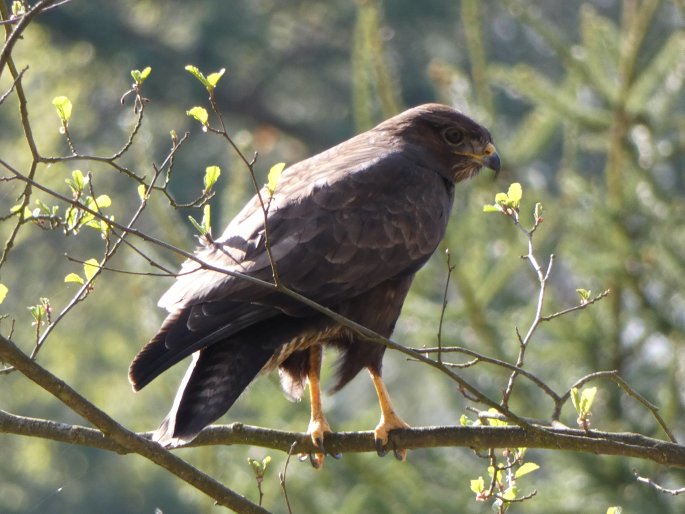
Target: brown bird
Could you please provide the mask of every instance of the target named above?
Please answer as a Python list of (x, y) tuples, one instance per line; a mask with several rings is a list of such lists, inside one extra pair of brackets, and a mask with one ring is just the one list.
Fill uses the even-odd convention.
[[(349, 140), (284, 170), (268, 207), (266, 229), (261, 205), (256, 195), (230, 223), (220, 238), (197, 250), (197, 257), (212, 266), (271, 282), (272, 268), (266, 245), (266, 236), (280, 281), (290, 289), (386, 337), (391, 335), (415, 273), (425, 264), (443, 238), (453, 202), (454, 184), (475, 175), (483, 166), (499, 171), (500, 161), (489, 132), (470, 118), (445, 105), (427, 104), (412, 108)], [(323, 435), (331, 430), (322, 410), (319, 375), (324, 345), (340, 351), (335, 391), (341, 389), (364, 368), (368, 369), (380, 402), (381, 418), (374, 432), (378, 454), (385, 455), (389, 431), (409, 426), (396, 414), (380, 374), (385, 346), (367, 341), (351, 330), (286, 295), (187, 260), (175, 282), (158, 303), (169, 312), (158, 333), (141, 350), (131, 364), (128, 377), (136, 392), (179, 360), (194, 355), (170, 411), (153, 437), (167, 447), (191, 441), (203, 428), (223, 415), (258, 374), (278, 369), (283, 390), (290, 399), (300, 399), (308, 382), (311, 396), (311, 420), (307, 431), (320, 452), (310, 456), (313, 465), (320, 466), (324, 459)], [(406, 450), (394, 449), (397, 457), (404, 460)], [(270, 198), (266, 189), (262, 189), (262, 199)]]

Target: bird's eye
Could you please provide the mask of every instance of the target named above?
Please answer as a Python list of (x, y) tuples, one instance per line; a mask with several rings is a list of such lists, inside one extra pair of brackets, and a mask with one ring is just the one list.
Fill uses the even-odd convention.
[(447, 127), (443, 132), (443, 137), (445, 141), (449, 144), (453, 145), (457, 145), (463, 141), (463, 135), (462, 131), (455, 127)]

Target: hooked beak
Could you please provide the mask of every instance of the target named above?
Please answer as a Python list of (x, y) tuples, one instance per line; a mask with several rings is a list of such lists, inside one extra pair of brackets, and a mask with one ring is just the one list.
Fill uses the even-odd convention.
[(495, 172), (495, 177), (499, 174), (501, 166), (500, 158), (497, 152), (495, 147), (492, 143), (488, 143), (484, 150), (484, 155), (479, 159), (482, 165), (491, 169)]

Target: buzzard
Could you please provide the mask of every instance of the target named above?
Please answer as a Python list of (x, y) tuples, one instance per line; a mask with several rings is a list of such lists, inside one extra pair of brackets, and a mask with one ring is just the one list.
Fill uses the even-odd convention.
[[(225, 270), (271, 282), (272, 261), (282, 285), (382, 335), (390, 337), (415, 274), (425, 264), (443, 238), (453, 202), (454, 184), (475, 175), (483, 166), (499, 171), (500, 162), (489, 132), (464, 114), (444, 105), (428, 104), (412, 108), (330, 149), (287, 168), (280, 177), (265, 214), (256, 195), (229, 224), (222, 236), (196, 251), (198, 259), (212, 266), (210, 270), (192, 259), (185, 262), (175, 282), (158, 302), (169, 313), (155, 336), (139, 352), (130, 366), (129, 378), (135, 392), (188, 355), (194, 356), (170, 411), (153, 437), (164, 446), (175, 446), (192, 440), (202, 429), (225, 413), (257, 375), (277, 369), (285, 395), (299, 400), (308, 382), (311, 396), (311, 419), (307, 432), (320, 452), (310, 456), (313, 466), (320, 467), (324, 458), (323, 437), (331, 430), (322, 409), (319, 377), (323, 346), (340, 350), (335, 391), (343, 387), (365, 367), (369, 372), (380, 403), (381, 419), (374, 432), (378, 454), (384, 455), (389, 431), (409, 426), (395, 412), (380, 373), (385, 346), (367, 341), (354, 331), (282, 293), (220, 271)], [(407, 452), (395, 448), (395, 455), (402, 460)], [(260, 193), (263, 199), (270, 198), (266, 188)]]

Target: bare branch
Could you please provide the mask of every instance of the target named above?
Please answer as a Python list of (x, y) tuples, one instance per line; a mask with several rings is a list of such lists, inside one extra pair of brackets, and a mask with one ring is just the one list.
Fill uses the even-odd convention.
[[(582, 452), (604, 455), (628, 456), (656, 462), (660, 464), (685, 468), (685, 446), (643, 436), (639, 434), (575, 429), (540, 425), (534, 434), (527, 429), (514, 426), (450, 426), (416, 427), (392, 431), (391, 438), (398, 447), (413, 449), (445, 447), (486, 448), (517, 448), (521, 447)], [(266, 448), (294, 454), (315, 452), (316, 448), (306, 433), (283, 431), (234, 423), (229, 425), (214, 425), (206, 428), (190, 443), (180, 448), (241, 444)], [(0, 433), (40, 437), (56, 441), (96, 448), (119, 453), (139, 453), (106, 432), (91, 428), (38, 419), (20, 417), (0, 410)], [(376, 452), (373, 431), (326, 433), (324, 444), (331, 453), (345, 453)], [(151, 436), (151, 431), (134, 435), (147, 441)], [(4, 340), (0, 338), (0, 352), (4, 351)]]
[(676, 489), (665, 488), (661, 486), (648, 477), (644, 477), (640, 476), (636, 470), (633, 470), (633, 473), (637, 481), (647, 484), (651, 486), (657, 491), (662, 493), (671, 495), (676, 496), (685, 493), (685, 487)]
[[(219, 504), (242, 513), (254, 513), (267, 514), (266, 510), (248, 500), (164, 449), (158, 444), (128, 430), (95, 406), (67, 384), (40, 366), (22, 352), (9, 340), (0, 335), (0, 360), (10, 364), (32, 381), (50, 393), (78, 414), (99, 428), (104, 437), (110, 439), (118, 449), (119, 453), (125, 452), (136, 453), (167, 470), (211, 497)], [(7, 413), (2, 413), (2, 419), (7, 420)]]

